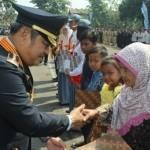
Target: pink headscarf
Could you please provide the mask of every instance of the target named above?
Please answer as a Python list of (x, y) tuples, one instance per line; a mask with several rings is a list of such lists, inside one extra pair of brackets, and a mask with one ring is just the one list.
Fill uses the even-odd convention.
[(132, 44), (131, 44), (126, 47), (120, 51), (117, 55), (114, 56), (114, 58), (124, 65), (127, 68), (136, 76), (136, 80), (135, 84), (133, 88), (125, 86), (123, 88), (120, 94), (114, 101), (113, 106), (113, 110), (112, 123), (111, 121), (112, 128), (116, 128), (120, 135), (124, 135), (129, 132), (131, 127), (140, 125), (144, 120), (146, 120), (150, 119), (150, 45), (144, 44), (137, 42)]

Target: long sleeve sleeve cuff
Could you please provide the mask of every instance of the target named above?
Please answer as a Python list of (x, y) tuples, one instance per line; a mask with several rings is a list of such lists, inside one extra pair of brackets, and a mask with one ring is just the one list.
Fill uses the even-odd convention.
[(68, 131), (71, 129), (72, 125), (72, 119), (70, 115), (67, 115), (67, 116), (69, 120), (69, 124), (67, 130)]

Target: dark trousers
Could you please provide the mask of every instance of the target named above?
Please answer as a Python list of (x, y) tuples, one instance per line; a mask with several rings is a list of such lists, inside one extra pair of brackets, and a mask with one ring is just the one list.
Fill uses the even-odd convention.
[(70, 96), (69, 107), (69, 111), (73, 110), (75, 103), (75, 87), (70, 81), (69, 85), (70, 89), (69, 87), (70, 92)]

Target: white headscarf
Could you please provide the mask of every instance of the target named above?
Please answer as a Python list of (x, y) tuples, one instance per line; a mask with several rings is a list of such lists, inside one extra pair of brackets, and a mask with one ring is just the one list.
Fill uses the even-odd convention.
[[(69, 41), (69, 40), (71, 36), (73, 31), (68, 27), (70, 26), (65, 25), (61, 28), (60, 33), (58, 41), (58, 44), (62, 44), (63, 51), (65, 48), (65, 46), (70, 44)], [(63, 30), (66, 29), (67, 30), (67, 34), (65, 34), (67, 35), (63, 34)]]
[(133, 88), (125, 86), (123, 88), (120, 94), (114, 101), (113, 106), (112, 127), (113, 128), (117, 129), (118, 132), (122, 135), (124, 135), (130, 131), (131, 126), (137, 126), (141, 124), (144, 120), (146, 120), (150, 119), (150, 45), (144, 44), (137, 42), (132, 44), (131, 44), (123, 49), (115, 56), (114, 57), (127, 68), (136, 75), (136, 80), (135, 84)]

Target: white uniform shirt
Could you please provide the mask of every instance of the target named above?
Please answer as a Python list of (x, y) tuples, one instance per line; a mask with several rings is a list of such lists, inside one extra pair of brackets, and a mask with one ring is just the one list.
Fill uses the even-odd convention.
[(138, 32), (137, 34), (138, 38), (138, 42), (143, 42), (143, 36), (142, 32)]
[(144, 41), (146, 44), (150, 44), (150, 32), (149, 34), (146, 30), (144, 33)]
[(137, 40), (137, 33), (135, 31), (132, 35), (132, 42), (136, 42)]
[(74, 46), (76, 46), (78, 41), (77, 36), (77, 30), (75, 30), (74, 32), (73, 30), (71, 37), (71, 41)]

